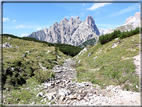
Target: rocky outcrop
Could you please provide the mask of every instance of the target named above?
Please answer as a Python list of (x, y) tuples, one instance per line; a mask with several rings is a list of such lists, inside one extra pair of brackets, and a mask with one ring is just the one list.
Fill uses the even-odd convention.
[(140, 27), (140, 13), (138, 12), (136, 12), (135, 15), (128, 18), (126, 20), (124, 24), (114, 29), (107, 33), (110, 33), (114, 31), (115, 30), (120, 30), (122, 32), (126, 31), (129, 30), (127, 31), (133, 30), (138, 27)]
[(7, 48), (12, 47), (10, 44), (11, 43), (7, 43), (7, 42), (3, 44), (3, 47), (9, 47)]
[(95, 22), (92, 16), (88, 15), (85, 21), (82, 22), (79, 17), (76, 17), (75, 19), (71, 17), (69, 20), (65, 18), (59, 22), (59, 25), (56, 21), (51, 27), (50, 25), (49, 29), (46, 28), (42, 30), (35, 32), (34, 32), (27, 37), (33, 38), (36, 38), (38, 40), (45, 41), (53, 43), (60, 43), (69, 44), (77, 46), (84, 42), (84, 41), (88, 40), (92, 38), (98, 38), (98, 35), (100, 35), (100, 33), (96, 25), (95, 26)]

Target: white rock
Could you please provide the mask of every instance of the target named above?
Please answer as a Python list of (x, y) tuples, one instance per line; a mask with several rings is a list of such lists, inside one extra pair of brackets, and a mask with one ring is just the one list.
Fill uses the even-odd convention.
[(51, 85), (51, 83), (44, 83), (44, 86), (50, 87)]
[(94, 60), (98, 57), (97, 56), (93, 58)]
[(53, 99), (55, 94), (57, 93), (55, 92), (50, 92), (52, 93), (47, 93), (46, 92), (45, 97), (49, 99), (47, 100), (52, 100)]
[(31, 103), (32, 105), (37, 103), (34, 102)]
[(44, 95), (43, 92), (39, 92), (36, 97), (42, 97)]
[(64, 96), (68, 95), (68, 91), (64, 89), (60, 89), (59, 91), (59, 95)]
[(81, 61), (80, 59), (78, 62), (78, 65)]

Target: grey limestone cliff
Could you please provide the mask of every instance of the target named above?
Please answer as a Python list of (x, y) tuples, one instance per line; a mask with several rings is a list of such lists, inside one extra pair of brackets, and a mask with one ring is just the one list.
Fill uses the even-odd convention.
[(75, 19), (71, 17), (69, 20), (65, 18), (58, 23), (56, 21), (51, 27), (50, 25), (49, 29), (46, 28), (42, 30), (35, 32), (34, 32), (27, 37), (33, 38), (36, 38), (38, 40), (45, 41), (53, 43), (60, 43), (73, 45), (77, 46), (84, 42), (84, 41), (88, 40), (92, 38), (98, 38), (98, 35), (100, 35), (100, 33), (96, 25), (95, 26), (95, 22), (92, 16), (88, 15), (86, 19), (82, 22), (79, 17), (76, 17)]

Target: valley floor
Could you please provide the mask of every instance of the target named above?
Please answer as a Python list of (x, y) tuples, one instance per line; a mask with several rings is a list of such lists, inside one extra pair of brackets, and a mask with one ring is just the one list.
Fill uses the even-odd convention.
[[(71, 67), (75, 64), (75, 61), (71, 60), (72, 59), (67, 59), (61, 68), (61, 66), (56, 66), (52, 69), (55, 71), (55, 79), (48, 80), (46, 83), (44, 83), (40, 86), (42, 91), (40, 91), (37, 95), (37, 97), (42, 97), (42, 102), (46, 102), (46, 104), (63, 105), (140, 105), (140, 93), (136, 92), (129, 91), (125, 91), (119, 86), (115, 86), (111, 85), (106, 87), (106, 89), (101, 89), (100, 86), (93, 84), (89, 82), (84, 82), (80, 83), (76, 81), (76, 76), (75, 78), (76, 73), (74, 68)], [(45, 101), (48, 99), (50, 102)], [(36, 104), (36, 102), (35, 102), (31, 104)], [(62, 78), (61, 76), (62, 74)]]

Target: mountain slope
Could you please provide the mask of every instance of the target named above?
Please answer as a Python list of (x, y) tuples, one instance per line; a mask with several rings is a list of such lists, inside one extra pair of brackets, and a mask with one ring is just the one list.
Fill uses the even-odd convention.
[(133, 58), (133, 57), (138, 55), (140, 50), (139, 35), (138, 33), (137, 35), (136, 35), (122, 39), (117, 38), (103, 45), (102, 45), (99, 43), (89, 48), (89, 47), (84, 48), (78, 55), (74, 57), (77, 61), (76, 61), (78, 64), (76, 66), (78, 81), (89, 81), (95, 84), (99, 84), (102, 88), (104, 88), (109, 85), (119, 85), (124, 89), (134, 91), (139, 91), (139, 77), (137, 73), (135, 71), (135, 67), (134, 62), (135, 58)]
[(88, 15), (85, 21), (82, 22), (78, 16), (76, 19), (73, 19), (71, 16), (70, 20), (69, 20), (65, 18), (59, 22), (59, 24), (56, 22), (51, 26), (47, 30), (46, 28), (42, 30), (35, 32), (34, 32), (27, 37), (31, 38), (36, 38), (37, 40), (48, 41), (46, 42), (57, 43), (69, 44), (72, 45), (77, 46), (84, 42), (84, 41), (88, 40), (92, 38), (98, 38), (98, 35), (100, 35), (100, 33), (96, 25), (95, 26), (95, 22), (92, 16)]
[(135, 15), (128, 18), (126, 20), (124, 24), (114, 29), (107, 33), (110, 33), (114, 31), (115, 30), (120, 30), (121, 32), (128, 31), (126, 30), (130, 31), (132, 29), (133, 30), (138, 27), (140, 27), (140, 13), (138, 12), (136, 12)]
[[(84, 42), (77, 47), (83, 48), (89, 45), (94, 45), (98, 43), (98, 40), (97, 41), (96, 38), (92, 38), (94, 39), (90, 39)], [(99, 39), (98, 37), (97, 40), (98, 38)]]

